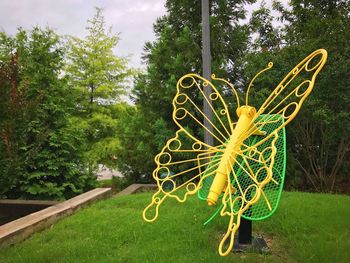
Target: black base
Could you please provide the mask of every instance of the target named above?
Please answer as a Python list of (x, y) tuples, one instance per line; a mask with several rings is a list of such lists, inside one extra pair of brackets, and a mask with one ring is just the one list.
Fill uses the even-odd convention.
[(238, 242), (238, 238), (235, 239), (236, 241), (234, 245), (233, 252), (237, 252), (256, 253), (268, 253), (271, 251), (270, 250), (266, 242), (262, 236), (258, 235), (254, 236), (253, 234), (252, 238), (252, 242), (247, 244), (242, 244)]

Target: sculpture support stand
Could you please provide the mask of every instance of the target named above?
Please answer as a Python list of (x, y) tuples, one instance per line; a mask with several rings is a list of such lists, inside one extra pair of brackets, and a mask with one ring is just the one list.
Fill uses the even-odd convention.
[[(253, 236), (252, 229), (252, 221), (241, 217), (240, 228), (239, 226), (238, 237), (238, 244), (236, 244), (236, 251), (245, 252), (251, 252), (266, 253), (270, 252), (266, 242), (262, 236)], [(248, 194), (249, 198), (250, 196), (250, 191)]]
[(255, 235), (255, 237), (252, 233), (252, 221), (242, 218), (241, 217), (240, 229), (239, 227), (238, 238), (238, 242), (236, 242), (233, 251), (236, 252), (243, 252), (264, 253), (269, 253), (270, 251), (268, 246), (266, 242), (263, 237), (259, 235)]
[(241, 218), (241, 221), (239, 229), (238, 240), (239, 244), (241, 244), (248, 245), (252, 243), (252, 221), (248, 220), (244, 218)]

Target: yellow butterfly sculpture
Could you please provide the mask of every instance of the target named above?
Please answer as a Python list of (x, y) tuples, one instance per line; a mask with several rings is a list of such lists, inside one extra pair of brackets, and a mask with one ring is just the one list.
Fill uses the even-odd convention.
[[(177, 92), (173, 100), (173, 119), (178, 128), (174, 137), (169, 140), (155, 159), (157, 167), (153, 172), (153, 177), (156, 181), (159, 189), (152, 197), (151, 203), (143, 210), (143, 217), (146, 222), (153, 222), (158, 216), (159, 207), (166, 198), (174, 198), (180, 202), (185, 202), (188, 196), (197, 193), (203, 186), (204, 180), (211, 178), (211, 184), (206, 199), (209, 206), (214, 206), (219, 200), (222, 204), (220, 215), (229, 217), (229, 223), (226, 233), (221, 241), (218, 249), (220, 255), (225, 256), (232, 250), (234, 243), (234, 236), (239, 227), (242, 215), (262, 198), (271, 212), (272, 208), (263, 188), (268, 184), (280, 184), (274, 178), (274, 165), (277, 152), (276, 144), (281, 130), (296, 116), (305, 100), (313, 89), (316, 77), (325, 64), (327, 57), (327, 52), (323, 49), (319, 49), (310, 54), (291, 70), (272, 92), (258, 110), (249, 104), (248, 96), (254, 80), (263, 72), (274, 66), (271, 62), (251, 80), (246, 93), (245, 104), (241, 106), (237, 91), (228, 81), (212, 76), (212, 80), (227, 88), (220, 91), (211, 82), (195, 74), (188, 74), (179, 79), (177, 86)], [(200, 106), (203, 99), (208, 102), (213, 113), (213, 119), (206, 116)], [(214, 141), (213, 145), (208, 145), (199, 138), (203, 137), (204, 131), (209, 132), (213, 137)], [(224, 94), (220, 93), (235, 94), (236, 99), (226, 103)], [(278, 123), (273, 130), (268, 133), (264, 132), (264, 126)], [(211, 85), (212, 92), (208, 95), (204, 92), (203, 87)], [(248, 141), (254, 136), (259, 136), (260, 140)], [(231, 116), (235, 108), (237, 116)], [(209, 125), (204, 125), (204, 119)]]

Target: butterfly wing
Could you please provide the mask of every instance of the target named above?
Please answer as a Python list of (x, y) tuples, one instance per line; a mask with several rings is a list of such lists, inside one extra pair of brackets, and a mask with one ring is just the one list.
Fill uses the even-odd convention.
[[(188, 74), (181, 78), (177, 84), (177, 92), (173, 101), (173, 119), (175, 123), (179, 128), (175, 136), (168, 141), (161, 151), (155, 158), (156, 167), (152, 174), (158, 186), (158, 190), (152, 197), (151, 203), (147, 206), (143, 212), (143, 216), (146, 221), (154, 221), (157, 217), (160, 204), (167, 198), (173, 198), (180, 202), (184, 202), (188, 196), (196, 193), (202, 185), (203, 180), (215, 174), (215, 170), (219, 164), (220, 158), (223, 152), (224, 144), (232, 133), (233, 125), (228, 104), (224, 100), (219, 90), (212, 83), (197, 75), (193, 74)], [(209, 120), (207, 116), (202, 112), (200, 105), (203, 99), (210, 103), (213, 114), (213, 119)], [(213, 136), (214, 140), (213, 146), (207, 144), (197, 138), (203, 138), (203, 134), (198, 132), (198, 130), (206, 130)], [(203, 88), (205, 85), (210, 85), (212, 89), (211, 94), (205, 95)], [(209, 128), (204, 125), (204, 118), (209, 122)], [(211, 172), (205, 171), (208, 166), (212, 168)], [(221, 82), (229, 84), (223, 80), (217, 79), (213, 76), (213, 80), (221, 80)], [(230, 89), (237, 95), (232, 86), (229, 86)], [(240, 103), (237, 98), (236, 103)], [(212, 158), (215, 154), (217, 158)]]
[[(255, 214), (259, 214), (255, 219), (259, 220), (265, 218), (273, 213), (275, 207), (277, 207), (278, 199), (276, 205), (272, 206), (269, 197), (265, 191), (271, 185), (275, 184), (275, 189), (281, 189), (282, 179), (275, 175), (273, 170), (276, 157), (279, 134), (286, 125), (296, 116), (305, 100), (312, 91), (316, 77), (325, 64), (327, 57), (327, 52), (323, 48), (310, 54), (291, 70), (261, 106), (251, 121), (250, 129), (242, 134), (240, 139), (244, 141), (243, 145), (237, 154), (234, 164), (229, 164), (232, 169), (228, 179), (232, 183), (226, 187), (225, 193), (222, 199), (223, 207), (220, 214), (223, 216), (229, 216), (230, 219), (227, 231), (222, 240), (219, 247), (219, 253), (223, 256), (227, 255), (233, 247), (234, 241), (234, 234), (238, 230), (242, 216), (253, 219)], [(267, 134), (261, 139), (256, 142), (247, 142), (247, 140), (252, 140), (257, 132), (261, 134), (270, 124), (274, 126), (270, 134)], [(250, 86), (249, 86), (246, 99), (246, 106), (248, 106), (248, 97)], [(265, 205), (265, 211), (256, 211)], [(268, 68), (273, 67), (270, 63)]]
[(242, 151), (236, 152), (237, 156), (234, 163), (227, 164), (231, 167), (231, 173), (227, 178), (231, 183), (231, 185), (227, 186), (224, 194), (221, 200), (223, 206), (220, 212), (221, 216), (226, 216), (230, 217), (229, 223), (226, 233), (220, 243), (219, 248), (220, 255), (225, 256), (230, 252), (234, 244), (234, 236), (240, 225), (241, 218), (247, 211), (251, 211), (253, 206), (262, 199), (263, 199), (267, 206), (271, 206), (265, 192), (265, 187), (273, 180), (273, 171), (277, 150), (276, 144), (279, 137), (277, 132), (275, 130), (269, 140), (269, 146), (264, 148), (244, 147), (244, 152)]
[[(280, 122), (280, 118), (283, 120), (283, 124), (275, 128), (277, 132), (287, 125), (288, 123), (292, 121), (299, 111), (303, 103), (313, 89), (317, 75), (323, 67), (327, 59), (327, 51), (323, 49), (319, 49), (309, 55), (293, 68), (277, 86), (270, 95), (260, 107), (252, 121), (256, 124), (244, 134), (244, 138), (248, 138), (251, 134), (252, 136), (257, 129), (262, 131), (264, 126), (276, 122)], [(248, 103), (249, 88), (247, 92), (246, 103)], [(265, 114), (263, 118), (258, 118), (261, 114)], [(263, 144), (265, 140), (262, 140), (257, 143)], [(263, 139), (268, 140), (268, 135)], [(275, 117), (279, 115), (279, 119)]]
[[(266, 184), (262, 190), (263, 198), (261, 198), (246, 211), (243, 215), (244, 218), (250, 220), (260, 220), (265, 219), (273, 214), (277, 208), (283, 188), (286, 165), (286, 139), (285, 128), (282, 128), (277, 132), (278, 138), (275, 143), (277, 150), (276, 154), (274, 157), (274, 163), (272, 167), (272, 180)], [(254, 135), (245, 140), (242, 150), (245, 151), (245, 147), (255, 146), (259, 152), (263, 152), (265, 154), (265, 158), (269, 156), (270, 151), (268, 150), (273, 140), (272, 136), (262, 144), (258, 144), (259, 140), (264, 140), (264, 136)], [(278, 121), (264, 125), (261, 130), (266, 133), (268, 137), (272, 132), (277, 130), (279, 126), (283, 125), (283, 119), (276, 116), (274, 116)], [(245, 158), (248, 163), (251, 170), (255, 173), (261, 170), (264, 164), (251, 157), (248, 161), (246, 156)], [(257, 120), (258, 121), (263, 118), (265, 118), (265, 114), (261, 114)], [(247, 169), (245, 162), (241, 165)], [(240, 173), (245, 173), (241, 168)], [(260, 173), (257, 177), (262, 176)], [(248, 151), (244, 154), (248, 155)], [(273, 115), (269, 117), (273, 118)]]

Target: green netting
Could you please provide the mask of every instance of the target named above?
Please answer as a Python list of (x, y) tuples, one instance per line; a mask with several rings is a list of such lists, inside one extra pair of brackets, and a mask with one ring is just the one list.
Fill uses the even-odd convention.
[[(263, 189), (266, 198), (261, 194), (259, 201), (252, 205), (243, 215), (244, 218), (251, 220), (262, 220), (272, 215), (276, 209), (278, 205), (283, 186), (284, 180), (286, 161), (286, 143), (285, 130), (284, 128), (279, 131), (278, 136), (279, 136), (275, 144), (277, 151), (274, 162), (273, 171), (273, 178)], [(247, 166), (244, 162), (242, 157), (237, 156), (234, 167), (239, 185), (244, 192), (250, 185), (255, 184), (253, 180), (248, 176), (244, 170), (248, 170)], [(261, 120), (270, 120), (258, 128), (269, 134), (282, 125), (284, 119), (279, 115), (262, 115), (257, 119), (257, 123)], [(258, 173), (257, 177), (258, 181), (262, 181), (267, 176), (266, 169), (259, 169), (263, 166), (252, 158), (248, 162), (254, 173)], [(198, 192), (199, 199), (206, 200), (211, 185), (214, 179), (214, 176), (209, 176), (203, 182), (203, 186)], [(252, 135), (244, 141), (245, 144), (250, 146), (255, 144), (264, 138), (265, 136)], [(258, 152), (261, 152), (272, 144), (273, 137), (257, 147)], [(231, 184), (238, 190), (238, 184), (231, 173)], [(205, 224), (210, 222), (218, 213), (222, 206), (221, 206)], [(217, 168), (208, 166), (205, 173), (209, 172)], [(255, 192), (255, 188), (251, 188), (249, 195), (253, 197)], [(270, 151), (264, 151), (264, 158), (268, 158)], [(234, 209), (235, 211), (239, 209), (240, 203), (236, 202)], [(233, 195), (233, 199), (239, 195), (241, 191), (237, 191), (236, 195)], [(271, 210), (268, 205), (266, 199), (270, 204)], [(212, 158), (218, 158), (216, 155)]]

